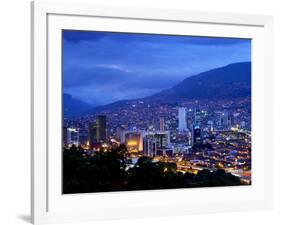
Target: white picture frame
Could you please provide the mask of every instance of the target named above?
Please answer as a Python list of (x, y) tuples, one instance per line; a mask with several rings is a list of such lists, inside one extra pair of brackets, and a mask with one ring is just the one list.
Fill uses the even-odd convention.
[[(85, 4), (36, 1), (32, 3), (32, 147), (32, 193), (31, 204), (32, 222), (35, 224), (112, 219), (176, 215), (183, 215), (191, 213), (219, 212), (230, 211), (265, 209), (272, 208), (273, 202), (273, 83), (273, 74), (272, 17), (268, 16), (232, 14), (225, 13), (195, 12), (180, 10), (171, 10), (127, 7), (119, 7)], [(56, 154), (62, 152), (57, 148), (61, 138), (61, 124), (59, 120), (61, 100), (61, 48), (60, 33), (62, 29), (72, 29), (147, 32), (169, 34), (188, 34), (203, 36), (236, 37), (252, 38), (253, 42), (252, 53), (253, 66), (252, 91), (253, 125), (253, 152), (254, 156), (253, 167), (253, 185), (245, 187), (228, 187), (151, 191), (142, 191), (134, 192), (81, 194), (64, 196), (60, 193), (61, 187), (61, 172), (61, 158)], [(189, 33), (184, 33), (182, 27), (188, 27)]]

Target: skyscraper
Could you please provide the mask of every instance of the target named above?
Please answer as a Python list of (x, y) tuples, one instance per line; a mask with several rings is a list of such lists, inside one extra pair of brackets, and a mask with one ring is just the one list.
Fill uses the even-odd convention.
[(182, 132), (186, 130), (187, 130), (186, 114), (186, 108), (182, 107), (180, 107), (178, 111), (178, 128), (180, 132)]
[(144, 145), (143, 143), (144, 148), (143, 153), (145, 156), (153, 157), (156, 156), (157, 148), (156, 143), (156, 139), (154, 137), (148, 136), (143, 139)]
[(202, 110), (199, 110), (199, 108), (195, 108), (194, 111), (194, 122), (193, 124), (198, 126), (202, 126), (203, 123), (205, 119), (206, 115), (206, 111)]
[(193, 145), (199, 143), (203, 142), (202, 141), (201, 134), (201, 130), (199, 126), (198, 125), (194, 125), (193, 127), (192, 134), (192, 143)]
[(166, 148), (170, 143), (170, 135), (169, 131), (164, 131), (162, 132), (152, 132), (146, 133), (143, 139), (143, 151), (144, 155), (148, 156), (153, 157), (157, 155), (157, 151), (166, 150)]
[(75, 146), (79, 145), (79, 129), (77, 128), (67, 128), (67, 144), (70, 145), (77, 145)]
[(143, 135), (144, 137), (143, 131), (137, 130), (132, 131), (128, 130), (130, 131), (122, 131), (121, 134), (121, 139), (120, 141), (121, 143), (126, 145), (128, 150), (131, 151), (142, 151), (143, 149)]
[(231, 117), (228, 111), (225, 110), (222, 114), (222, 124), (224, 128), (228, 129), (231, 125)]
[(106, 141), (106, 116), (104, 115), (98, 115), (96, 118), (96, 119), (93, 124), (90, 125), (89, 130), (89, 140), (90, 148), (92, 148), (93, 144), (94, 143), (98, 143)]

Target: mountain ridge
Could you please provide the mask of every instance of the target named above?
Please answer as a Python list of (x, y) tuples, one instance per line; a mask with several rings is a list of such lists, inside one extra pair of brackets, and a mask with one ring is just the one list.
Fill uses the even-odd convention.
[(171, 88), (167, 89), (146, 98), (152, 98), (160, 100), (164, 99), (169, 101), (172, 98), (179, 100), (190, 99), (188, 100), (197, 99), (221, 99), (245, 97), (251, 95), (251, 62), (242, 62), (230, 64), (225, 66), (203, 72), (196, 75), (185, 78), (185, 79)]
[(177, 104), (182, 101), (189, 100), (201, 100), (208, 99), (212, 100), (225, 99), (231, 99), (242, 98), (251, 96), (251, 62), (241, 62), (237, 63), (229, 64), (228, 65), (203, 72), (186, 78), (172, 87), (159, 92), (153, 95), (142, 98), (126, 100), (122, 100), (105, 105), (89, 109), (87, 113), (92, 113), (124, 106), (131, 102), (138, 101), (152, 102)]
[(93, 108), (94, 107), (80, 100), (73, 98), (72, 95), (65, 93), (63, 93), (63, 110), (64, 118), (71, 118), (76, 117), (82, 115), (87, 112)]

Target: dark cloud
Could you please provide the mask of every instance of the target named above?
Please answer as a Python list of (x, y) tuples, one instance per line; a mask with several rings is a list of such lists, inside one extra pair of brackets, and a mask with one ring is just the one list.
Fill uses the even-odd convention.
[(153, 73), (153, 71), (144, 73), (145, 72), (128, 71), (125, 69), (116, 67), (113, 65), (108, 65), (108, 68), (104, 65), (99, 66), (85, 67), (73, 67), (67, 68), (64, 72), (63, 83), (64, 81), (64, 87), (69, 88), (80, 86), (87, 86), (91, 85), (93, 87), (103, 86), (114, 87), (121, 87), (125, 91), (129, 89), (162, 89), (170, 87), (180, 80), (187, 76), (184, 74), (174, 74), (174, 76), (166, 76), (166, 79), (162, 79), (164, 74)]
[(63, 30), (62, 34), (63, 36), (63, 40), (76, 43), (82, 41), (93, 41), (98, 40), (102, 38), (107, 36), (107, 34), (103, 32), (94, 32), (84, 31), (84, 32), (72, 30)]
[(250, 39), (232, 38), (225, 38), (207, 37), (200, 37), (202, 38), (194, 37), (185, 37), (184, 40), (184, 42), (188, 44), (199, 45), (209, 45), (214, 46), (227, 45), (231, 45), (244, 44), (249, 42), (250, 40)]
[(204, 71), (236, 62), (251, 60), (251, 41), (243, 39), (223, 38), (170, 36), (158, 35), (146, 35), (103, 32), (97, 32), (63, 31), (63, 83), (64, 91), (84, 101), (90, 102), (99, 102), (100, 105), (122, 99), (137, 98), (143, 97), (173, 86), (188, 76)]
[(197, 45), (225, 45), (242, 44), (247, 42), (251, 39), (231, 38), (205, 37), (194, 36), (174, 35), (145, 34), (127, 33), (115, 32), (93, 31), (87, 31), (67, 30), (63, 30), (63, 39), (68, 41), (78, 43), (76, 42), (85, 41), (94, 42), (104, 38), (109, 39), (116, 42), (126, 42), (124, 43), (133, 42), (159, 43), (181, 43)]

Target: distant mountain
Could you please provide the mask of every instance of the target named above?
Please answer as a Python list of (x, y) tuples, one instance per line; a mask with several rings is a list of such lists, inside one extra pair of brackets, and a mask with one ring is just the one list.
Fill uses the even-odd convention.
[(170, 89), (164, 90), (152, 96), (145, 98), (147, 100), (153, 100), (173, 102), (176, 101), (196, 99), (225, 99), (246, 97), (251, 95), (251, 62), (242, 62), (228, 65), (223, 67), (207, 71), (194, 76), (189, 77), (184, 80)]
[(83, 114), (89, 110), (93, 108), (94, 107), (80, 100), (74, 98), (70, 95), (65, 93), (63, 95), (63, 101), (64, 117), (67, 118), (71, 118), (82, 115)]
[(203, 72), (197, 75), (191, 76), (185, 79), (176, 85), (169, 89), (164, 90), (154, 95), (139, 99), (127, 100), (122, 100), (106, 105), (93, 108), (88, 112), (99, 112), (105, 110), (113, 110), (117, 108), (126, 107), (137, 100), (140, 100), (152, 105), (153, 102), (162, 103), (177, 104), (186, 100), (208, 100), (233, 99), (247, 97), (251, 96), (251, 62), (242, 62), (233, 64)]

